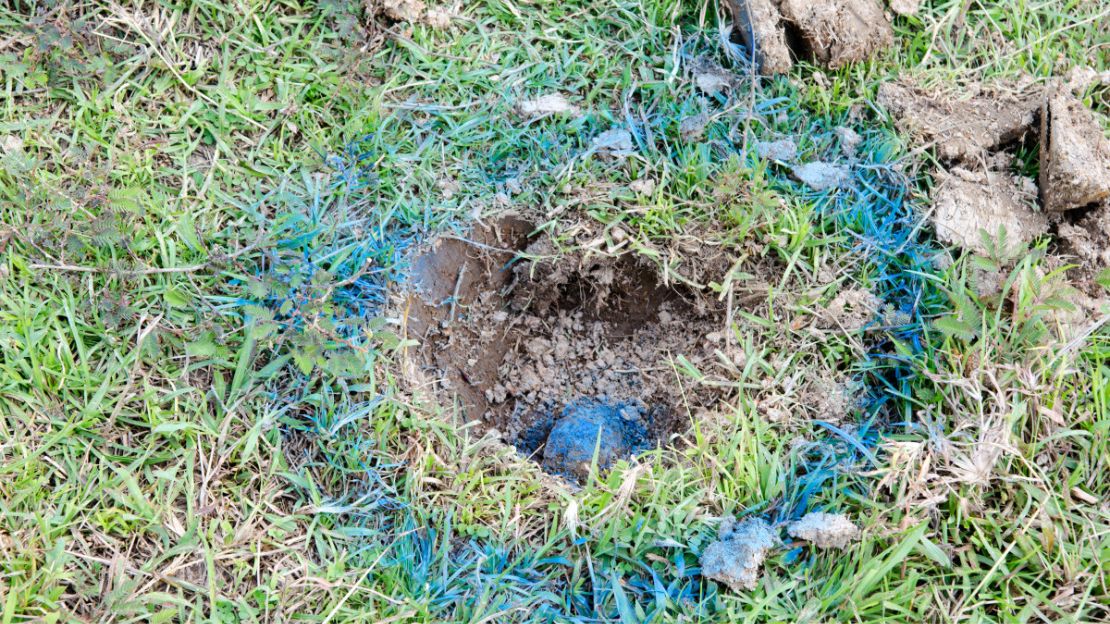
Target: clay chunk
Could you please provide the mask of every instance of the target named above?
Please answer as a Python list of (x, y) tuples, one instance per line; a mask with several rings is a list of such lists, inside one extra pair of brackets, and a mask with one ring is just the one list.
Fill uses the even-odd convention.
[(792, 61), (781, 14), (772, 0), (727, 0), (726, 5), (734, 21), (734, 28), (750, 52), (759, 72), (765, 75), (772, 75), (788, 72), (792, 66)]
[(878, 103), (892, 115), (899, 130), (925, 143), (933, 143), (938, 157), (946, 162), (975, 160), (986, 152), (1021, 138), (1032, 126), (1041, 97), (1035, 93), (1022, 91), (1012, 92), (992, 89), (980, 90), (979, 94), (969, 98), (960, 99), (944, 94), (929, 91), (907, 82), (899, 81), (881, 85), (878, 92)]
[(815, 60), (833, 69), (841, 67), (849, 63), (863, 60), (893, 44), (893, 29), (878, 0), (782, 0), (779, 7), (783, 17), (795, 26)]
[(992, 240), (997, 240), (1000, 226), (1005, 229), (1007, 243), (1005, 251), (1009, 253), (1047, 232), (1049, 226), (1047, 216), (1030, 208), (1036, 192), (1032, 179), (996, 172), (978, 173), (956, 168), (949, 172), (938, 172), (939, 185), (933, 195), (935, 230), (939, 239), (978, 253), (990, 252), (981, 235), (984, 230)]
[(1061, 88), (1047, 96), (1041, 116), (1042, 136), (1040, 151), (1040, 190), (1045, 210), (1055, 212), (1084, 207), (1098, 202), (1110, 196), (1110, 143), (1092, 112), (1084, 106), (1080, 100)]

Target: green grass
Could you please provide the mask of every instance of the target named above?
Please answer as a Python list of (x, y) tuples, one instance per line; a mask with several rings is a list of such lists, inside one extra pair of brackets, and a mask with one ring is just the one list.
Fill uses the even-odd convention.
[[(373, 22), (357, 2), (18, 3), (0, 11), (0, 582), (3, 621), (506, 621), (571, 617), (637, 621), (1097, 621), (1106, 619), (1110, 464), (1110, 340), (1103, 329), (1064, 354), (1040, 347), (1053, 330), (1056, 291), (1037, 250), (1013, 266), (1012, 297), (977, 297), (968, 260), (936, 273), (959, 325), (933, 331), (916, 364), (914, 427), (895, 427), (879, 448), (880, 466), (849, 465), (810, 504), (851, 514), (865, 535), (846, 552), (774, 556), (759, 590), (737, 595), (700, 580), (695, 566), (720, 514), (773, 511), (790, 499), (789, 478), (812, 464), (813, 441), (826, 437), (792, 393), (816, 372), (849, 369), (862, 354), (854, 336), (798, 331), (841, 289), (873, 281), (872, 264), (848, 252), (849, 233), (819, 217), (811, 201), (755, 163), (732, 156), (746, 139), (845, 119), (855, 106), (880, 139), (890, 128), (868, 103), (880, 82), (905, 71), (944, 83), (1029, 72), (1042, 79), (1082, 62), (1107, 70), (1107, 10), (1093, 2), (934, 3), (919, 18), (899, 19), (897, 51), (826, 75), (824, 88), (805, 65), (761, 94), (788, 98), (764, 123), (745, 124), (746, 82), (725, 102), (700, 97), (688, 69), (698, 57), (720, 58), (714, 5), (666, 1), (467, 3), (448, 29)], [(678, 446), (602, 476), (578, 492), (552, 483), (509, 449), (461, 431), (453, 408), (414, 400), (399, 378), (396, 328), (382, 311), (367, 319), (336, 294), (349, 275), (390, 263), (389, 233), (427, 233), (509, 208), (529, 211), (562, 232), (592, 222), (626, 228), (636, 248), (690, 279), (712, 278), (678, 252), (683, 243), (718, 244), (790, 270), (737, 325), (749, 356), (736, 381), (751, 386), (720, 416), (699, 422)], [(638, 155), (622, 165), (582, 156), (598, 133), (630, 122), (646, 129)], [(512, 110), (517, 100), (556, 91), (568, 94), (585, 114), (532, 121)], [(679, 138), (680, 119), (711, 110), (714, 119), (696, 142)], [(799, 140), (803, 153), (820, 153), (829, 140), (816, 131)], [(658, 181), (654, 194), (638, 195), (627, 187), (641, 177)], [(767, 414), (776, 404), (794, 417), (772, 423)], [(1104, 89), (1086, 101), (1107, 113)]]

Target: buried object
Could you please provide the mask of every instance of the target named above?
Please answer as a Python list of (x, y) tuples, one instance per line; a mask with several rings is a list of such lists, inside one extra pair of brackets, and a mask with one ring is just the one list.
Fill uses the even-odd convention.
[(632, 405), (609, 404), (601, 401), (587, 399), (572, 403), (566, 407), (560, 419), (556, 421), (544, 445), (542, 466), (547, 472), (581, 480), (587, 477), (595, 456), (599, 469), (607, 469), (617, 460), (625, 458), (644, 448), (649, 435), (642, 421), (641, 409)]
[[(688, 429), (691, 418), (710, 412), (734, 391), (726, 381), (735, 371), (738, 347), (710, 337), (721, 334), (725, 314), (718, 298), (690, 287), (665, 285), (654, 263), (633, 254), (609, 255), (593, 252), (560, 252), (546, 234), (535, 234), (528, 222), (508, 216), (489, 226), (478, 225), (465, 236), (444, 235), (414, 259), (409, 291), (399, 303), (405, 322), (405, 335), (420, 345), (405, 352), (406, 379), (414, 390), (439, 395), (447, 404), (457, 399), (468, 420), (541, 462), (547, 471), (578, 480), (585, 476), (598, 446), (598, 465), (604, 469), (621, 457), (664, 443)], [(680, 371), (695, 370), (704, 378), (722, 383), (701, 384)]]

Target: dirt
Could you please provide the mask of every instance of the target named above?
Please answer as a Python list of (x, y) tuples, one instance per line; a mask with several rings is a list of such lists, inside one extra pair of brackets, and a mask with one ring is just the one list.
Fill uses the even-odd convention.
[(1110, 197), (1110, 143), (1093, 113), (1083, 105), (1081, 101), (1065, 89), (1051, 90), (1045, 100), (1041, 115), (1040, 170), (1041, 200), (1046, 211), (1063, 211), (1092, 205)]
[(878, 91), (878, 103), (890, 112), (899, 130), (925, 143), (934, 145), (938, 158), (948, 162), (970, 162), (983, 158), (987, 152), (1020, 140), (1033, 126), (1035, 113), (1041, 102), (1041, 95), (1019, 82), (1007, 88), (1001, 85), (968, 87), (965, 92), (970, 91), (973, 95), (961, 98), (954, 94), (923, 88), (907, 80), (882, 84)]
[(1013, 253), (1020, 245), (1030, 243), (1037, 237), (1047, 233), (1049, 224), (1045, 215), (1035, 210), (1036, 187), (1031, 179), (998, 171), (975, 172), (957, 167), (948, 172), (938, 171), (936, 177), (938, 184), (933, 194), (933, 220), (937, 235), (941, 240), (981, 254), (989, 253), (989, 249), (983, 238), (982, 231), (986, 232), (992, 240), (997, 239), (999, 228), (1004, 228), (1006, 235), (1005, 254)]
[(865, 59), (893, 44), (893, 29), (878, 0), (782, 0), (779, 7), (783, 17), (797, 32), (806, 53), (822, 64), (833, 69)]
[(821, 549), (843, 549), (850, 543), (858, 539), (860, 531), (856, 525), (845, 515), (820, 512), (810, 512), (797, 521), (787, 526), (787, 533), (792, 537), (806, 541)]
[(635, 144), (632, 134), (627, 130), (620, 128), (614, 128), (601, 133), (593, 139), (591, 149), (600, 156), (612, 160), (623, 160), (635, 152)]
[(756, 588), (762, 571), (762, 564), (768, 553), (782, 542), (767, 522), (757, 518), (751, 518), (738, 523), (730, 516), (722, 521), (717, 540), (709, 545), (699, 559), (704, 577), (724, 584), (736, 592), (750, 591)]
[(574, 449), (559, 451), (560, 458), (548, 460), (543, 447), (554, 430), (570, 416), (578, 419), (568, 430), (589, 431), (589, 453), (592, 458), (594, 438), (606, 428), (595, 410), (589, 418), (571, 408), (585, 401), (620, 413), (621, 436), (606, 435), (605, 465), (642, 447), (623, 437), (630, 431), (641, 431), (651, 447), (689, 429), (691, 416), (713, 409), (730, 395), (723, 385), (699, 383), (684, 371), (680, 356), (709, 380), (725, 380), (736, 365), (725, 354), (734, 352), (723, 343), (724, 311), (716, 297), (683, 285), (664, 286), (655, 264), (630, 254), (615, 257), (594, 253), (561, 253), (546, 235), (529, 236), (532, 227), (521, 219), (507, 218), (490, 227), (478, 227), (467, 237), (445, 237), (415, 260), (412, 273), (413, 291), (407, 298), (407, 335), (421, 344), (411, 352), (407, 367), (412, 385), (446, 397), (457, 396), (468, 417), (526, 454), (545, 459), (555, 473), (581, 478), (581, 457)]
[(726, 5), (734, 21), (734, 31), (750, 52), (759, 72), (765, 75), (779, 74), (788, 72), (792, 66), (791, 50), (787, 42), (786, 31), (778, 6), (778, 0), (726, 0)]
[[(1110, 266), (1110, 199), (1096, 207), (1050, 215), (1050, 219), (1054, 221), (1055, 245), (1053, 249), (1058, 266), (1074, 266), (1068, 272), (1069, 281), (1086, 297), (1093, 300), (1093, 304), (1086, 307), (1096, 310), (1108, 301), (1107, 288), (1100, 283), (1100, 277)], [(1071, 301), (1083, 308), (1083, 301)]]
[(701, 137), (710, 121), (710, 116), (704, 113), (688, 116), (680, 120), (679, 129), (680, 138), (684, 141), (689, 142), (695, 141)]
[(793, 175), (808, 186), (816, 190), (826, 190), (844, 187), (851, 181), (852, 175), (851, 168), (844, 165), (817, 161), (808, 163), (793, 168)]
[(840, 291), (818, 314), (818, 327), (822, 329), (837, 329), (850, 333), (855, 333), (861, 331), (868, 325), (874, 321), (883, 301), (866, 288), (851, 288)]
[(797, 146), (794, 140), (790, 138), (784, 138), (772, 141), (763, 141), (757, 142), (755, 146), (756, 151), (760, 158), (768, 160), (774, 160), (787, 162), (792, 161), (797, 157)]
[(898, 15), (907, 16), (916, 15), (920, 9), (921, 0), (889, 0), (889, 5), (892, 11)]
[(561, 114), (576, 115), (580, 113), (579, 107), (570, 102), (566, 96), (560, 93), (553, 93), (544, 95), (534, 99), (520, 101), (516, 105), (517, 111), (522, 115), (528, 117), (538, 117)]

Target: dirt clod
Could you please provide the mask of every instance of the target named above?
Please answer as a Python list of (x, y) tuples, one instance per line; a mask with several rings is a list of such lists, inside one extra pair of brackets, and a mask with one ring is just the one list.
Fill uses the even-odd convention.
[(622, 160), (635, 152), (635, 145), (633, 137), (629, 131), (622, 128), (614, 128), (601, 133), (595, 137), (592, 143), (592, 148), (599, 154), (615, 160)]
[(892, 11), (898, 15), (909, 16), (916, 15), (920, 9), (921, 0), (889, 0), (889, 5)]
[(779, 545), (780, 540), (768, 523), (761, 519), (751, 518), (738, 523), (731, 517), (727, 517), (722, 522), (718, 535), (718, 540), (710, 544), (702, 555), (700, 561), (704, 577), (724, 584), (734, 591), (739, 592), (756, 588), (767, 552)]
[(792, 161), (797, 157), (797, 146), (793, 139), (789, 138), (784, 138), (772, 141), (763, 141), (757, 142), (755, 146), (756, 151), (760, 158), (787, 162)]
[(810, 512), (797, 521), (787, 526), (787, 533), (792, 537), (806, 541), (821, 549), (827, 549), (831, 548), (842, 549), (859, 537), (859, 529), (848, 517), (842, 514), (835, 514), (820, 512)]
[(818, 190), (826, 190), (843, 187), (851, 181), (851, 170), (848, 166), (818, 161), (803, 164), (793, 169), (794, 176), (811, 188)]
[(990, 251), (983, 239), (984, 230), (992, 241), (997, 239), (1000, 227), (1005, 230), (1006, 240), (1005, 252), (1009, 253), (1048, 231), (1048, 221), (1045, 215), (1031, 208), (1037, 191), (1031, 179), (999, 172), (978, 173), (955, 167), (949, 172), (937, 172), (938, 185), (933, 196), (934, 213), (933, 218), (937, 236), (944, 242), (955, 244), (978, 253), (986, 253)]
[(787, 43), (785, 27), (782, 22), (782, 16), (777, 6), (778, 0), (727, 0), (726, 5), (734, 21), (734, 29), (750, 52), (758, 70), (766, 76), (788, 72), (792, 66), (791, 51)]
[(700, 113), (683, 118), (679, 125), (679, 134), (683, 141), (691, 142), (696, 140), (701, 137), (710, 121), (709, 116), (704, 113)]
[(547, 115), (564, 114), (576, 115), (580, 112), (578, 107), (569, 101), (565, 95), (560, 93), (551, 93), (532, 99), (518, 102), (516, 107), (519, 114), (529, 117), (535, 117)]
[(849, 63), (863, 60), (893, 44), (893, 29), (877, 0), (782, 0), (779, 8), (783, 16), (798, 32), (808, 51), (819, 62), (833, 69), (841, 67)]
[(969, 88), (978, 94), (962, 99), (932, 90), (928, 90), (906, 81), (883, 83), (878, 90), (878, 103), (891, 113), (899, 129), (925, 143), (935, 145), (936, 154), (944, 161), (971, 161), (979, 158), (986, 152), (1019, 139), (1032, 128), (1035, 112), (1041, 100), (1039, 95), (1021, 87), (1005, 89), (998, 86)]
[(1084, 106), (1080, 100), (1062, 89), (1050, 93), (1045, 102), (1041, 117), (1042, 131), (1040, 154), (1040, 187), (1044, 208), (1048, 211), (1062, 211), (1094, 204), (1110, 196), (1110, 143), (1092, 112)]

